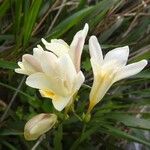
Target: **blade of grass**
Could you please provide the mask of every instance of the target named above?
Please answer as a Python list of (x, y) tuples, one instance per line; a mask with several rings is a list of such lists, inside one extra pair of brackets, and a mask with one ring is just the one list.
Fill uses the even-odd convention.
[(17, 68), (17, 64), (14, 62), (4, 60), (0, 60), (0, 68), (6, 69), (10, 69), (15, 70), (13, 69)]
[(0, 21), (5, 14), (9, 8), (10, 6), (10, 0), (4, 0), (2, 4), (0, 6)]
[(37, 16), (38, 16), (40, 7), (42, 3), (42, 0), (34, 0), (30, 8), (29, 7), (29, 11), (25, 19), (24, 25), (23, 38), (23, 47), (26, 47), (29, 41), (31, 36), (32, 30), (35, 24)]

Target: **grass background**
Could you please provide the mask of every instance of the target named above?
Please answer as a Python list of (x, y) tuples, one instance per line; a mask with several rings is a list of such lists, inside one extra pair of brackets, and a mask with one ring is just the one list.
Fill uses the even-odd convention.
[(22, 55), (26, 53), (32, 53), (32, 49), (39, 43), (41, 44), (41, 38), (44, 37), (49, 41), (53, 38), (61, 38), (70, 43), (74, 35), (78, 30), (82, 29), (85, 23), (89, 23), (90, 30), (87, 38), (82, 57), (82, 69), (86, 77), (86, 81), (81, 88), (77, 98), (78, 102), (75, 106), (76, 112), (80, 117), (87, 108), (88, 104), (88, 97), (93, 78), (89, 58), (88, 45), (88, 40), (91, 35), (96, 35), (101, 43), (104, 53), (116, 47), (127, 45), (130, 47), (130, 54), (129, 61), (130, 63), (144, 59), (150, 59), (150, 0), (61, 0), (1, 0), (0, 3), (0, 112), (1, 116), (0, 125), (0, 149), (5, 150), (20, 150), (35, 149), (39, 150), (52, 149), (58, 150), (65, 149), (93, 149), (95, 150), (100, 149), (105, 150), (128, 149), (127, 145), (133, 141), (144, 145), (144, 149), (149, 149), (150, 145), (150, 137), (144, 135), (150, 131), (150, 115), (149, 111), (150, 101), (150, 74), (149, 65), (139, 74), (128, 79), (115, 83), (105, 96), (102, 102), (96, 106), (93, 112), (91, 120), (84, 129), (82, 124), (75, 115), (70, 114), (70, 119), (65, 121), (53, 130), (49, 132), (36, 143), (36, 141), (30, 142), (25, 141), (23, 135), (23, 130), (25, 122), (36, 114), (44, 112), (54, 112), (53, 107), (50, 100), (46, 100), (42, 98), (37, 91), (25, 85), (25, 77), (14, 72), (14, 70), (17, 66), (17, 61), (20, 60)]

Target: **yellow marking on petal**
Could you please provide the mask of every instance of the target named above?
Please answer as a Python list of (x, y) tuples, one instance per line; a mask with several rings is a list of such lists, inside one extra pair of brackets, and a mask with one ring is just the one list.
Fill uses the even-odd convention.
[[(114, 79), (115, 73), (116, 72), (111, 72), (111, 70), (109, 71), (101, 71), (97, 76), (96, 78), (95, 76), (96, 81), (94, 81), (98, 84), (95, 85), (96, 87), (94, 91), (93, 95), (90, 100), (89, 108), (88, 109), (88, 113), (90, 113), (94, 106), (100, 101), (101, 101), (101, 100), (105, 94), (112, 84)], [(99, 93), (99, 92), (101, 92), (100, 96)]]
[(51, 99), (55, 99), (55, 100), (60, 96), (55, 93), (49, 90), (39, 90), (40, 93), (42, 97), (50, 98)]
[(55, 93), (49, 90), (39, 90), (40, 93), (42, 97), (53, 98), (55, 95)]

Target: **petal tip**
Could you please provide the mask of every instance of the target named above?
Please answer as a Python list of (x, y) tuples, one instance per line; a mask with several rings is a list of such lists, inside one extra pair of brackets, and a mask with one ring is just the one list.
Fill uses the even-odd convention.
[(89, 30), (89, 26), (88, 23), (85, 23), (84, 29), (87, 31)]
[(142, 63), (144, 67), (148, 64), (148, 61), (146, 59), (142, 59), (144, 60), (141, 60), (141, 64)]
[(89, 40), (89, 44), (90, 43), (94, 41), (98, 41), (96, 36), (92, 35)]
[(41, 40), (44, 45), (48, 44), (48, 42), (43, 38), (41, 38)]
[(128, 51), (129, 51), (129, 46), (127, 45), (128, 46), (125, 46), (122, 48)]
[(20, 69), (21, 68), (17, 68), (13, 70), (17, 73), (19, 73), (18, 69), (19, 71)]

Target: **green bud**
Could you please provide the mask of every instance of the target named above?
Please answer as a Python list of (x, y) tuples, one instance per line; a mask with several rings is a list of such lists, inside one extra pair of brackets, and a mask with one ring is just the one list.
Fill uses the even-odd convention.
[(85, 113), (87, 114), (83, 113), (82, 117), (84, 122), (86, 122), (86, 123), (90, 121), (91, 117), (91, 114), (89, 113)]

